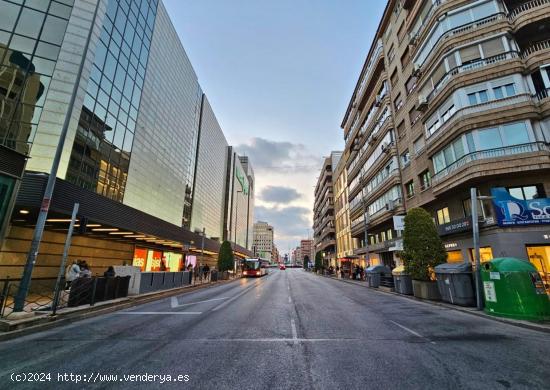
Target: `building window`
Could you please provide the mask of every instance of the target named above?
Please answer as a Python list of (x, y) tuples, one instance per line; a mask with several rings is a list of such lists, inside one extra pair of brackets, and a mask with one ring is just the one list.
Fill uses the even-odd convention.
[(414, 183), (412, 179), (411, 181), (407, 182), (405, 186), (407, 198), (410, 198), (414, 196)]
[(408, 150), (406, 150), (401, 156), (401, 160), (403, 165), (406, 166), (410, 163), (410, 154)]
[(495, 99), (502, 99), (506, 97), (516, 96), (515, 85), (512, 83), (505, 85), (493, 88), (494, 96), (495, 94)]
[(391, 63), (395, 56), (394, 45), (392, 44), (389, 49), (388, 52), (388, 62)]
[(396, 68), (391, 75), (390, 79), (392, 87), (395, 88), (398, 80), (397, 68)]
[(419, 118), (421, 114), (421, 112), (416, 109), (416, 106), (412, 106), (414, 107), (409, 111), (409, 117), (411, 126), (412, 126), (416, 123)]
[(416, 89), (417, 85), (418, 77), (414, 75), (413, 75), (407, 80), (406, 85), (407, 93), (411, 93)]
[(414, 143), (414, 150), (416, 155), (420, 154), (420, 152), (424, 149), (425, 145), (425, 141), (424, 136), (421, 136), (415, 140)]
[(401, 57), (401, 61), (402, 69), (403, 69), (407, 66), (410, 61), (410, 58), (408, 46), (407, 46), (402, 56)]
[(469, 102), (470, 105), (476, 105), (482, 103), (484, 103), (488, 101), (488, 96), (487, 91), (486, 89), (475, 92), (467, 94)]
[(431, 185), (431, 175), (429, 170), (424, 170), (426, 171), (422, 172), (420, 176), (419, 175), (421, 186), (421, 190), (424, 190), (430, 187)]
[(529, 185), (517, 187), (508, 187), (507, 189), (511, 196), (517, 199), (525, 200), (529, 200), (541, 198), (545, 197), (543, 186), (540, 184), (535, 185)]
[(400, 110), (400, 109), (403, 105), (403, 103), (402, 98), (400, 92), (395, 99), (394, 101), (394, 105), (396, 112)]
[(450, 218), (449, 211), (448, 207), (447, 207), (437, 210), (437, 221), (439, 225), (445, 224), (450, 222)]

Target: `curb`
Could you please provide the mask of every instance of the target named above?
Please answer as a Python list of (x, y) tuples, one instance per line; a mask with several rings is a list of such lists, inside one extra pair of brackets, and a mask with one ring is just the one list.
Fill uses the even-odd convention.
[(118, 301), (103, 304), (99, 303), (95, 306), (91, 306), (78, 310), (63, 313), (59, 313), (55, 316), (34, 317), (30, 320), (22, 320), (15, 324), (15, 330), (0, 332), (0, 342), (10, 340), (27, 335), (50, 329), (89, 318), (125, 309), (177, 295), (190, 293), (198, 290), (231, 283), (240, 279), (231, 280), (199, 285), (187, 286), (163, 291), (144, 294), (139, 296), (124, 298)]
[(550, 326), (526, 321), (509, 319), (504, 317), (498, 317), (489, 315), (481, 311), (470, 309), (464, 307), (436, 301), (430, 301), (417, 298), (412, 296), (401, 294), (395, 292), (382, 290), (369, 287), (350, 280), (339, 279), (323, 275), (317, 275), (319, 276), (357, 286), (366, 288), (373, 292), (392, 295), (403, 298), (430, 305), (437, 306), (453, 310), (502, 323), (518, 327), (546, 333), (550, 333)]

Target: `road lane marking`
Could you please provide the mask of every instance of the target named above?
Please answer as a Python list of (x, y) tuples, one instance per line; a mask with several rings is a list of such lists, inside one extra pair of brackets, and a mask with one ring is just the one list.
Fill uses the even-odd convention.
[(350, 341), (355, 343), (362, 340), (356, 338), (344, 339), (318, 338), (314, 339), (292, 338), (268, 338), (248, 339), (244, 338), (222, 339), (217, 339), (211, 338), (213, 339), (182, 339), (190, 342), (282, 342), (287, 343), (291, 342), (295, 344), (303, 342), (345, 342)]
[(187, 306), (192, 305), (203, 303), (228, 299), (228, 297), (223, 297), (205, 300), (201, 301), (186, 303), (181, 304), (178, 302), (178, 298), (176, 296), (172, 296), (174, 297), (171, 297), (171, 308), (183, 307)]
[(295, 345), (296, 345), (300, 342), (298, 340), (296, 327), (294, 319), (291, 319), (292, 338), (292, 339)]
[(244, 294), (255, 287), (261, 284), (261, 282), (258, 282), (258, 284), (254, 284), (249, 287), (248, 287), (240, 293), (224, 302), (212, 309), (210, 310), (212, 311), (216, 311), (224, 307)]
[(431, 341), (427, 338), (423, 336), (417, 332), (406, 327), (392, 320), (390, 320), (390, 322), (408, 332), (416, 336), (425, 340), (430, 341), (431, 344), (437, 344), (433, 341)]
[(163, 312), (141, 311), (129, 311), (127, 312), (116, 312), (113, 314), (122, 315), (199, 315), (203, 313), (201, 312)]
[(292, 300), (290, 296), (288, 298), (289, 303), (292, 303)]

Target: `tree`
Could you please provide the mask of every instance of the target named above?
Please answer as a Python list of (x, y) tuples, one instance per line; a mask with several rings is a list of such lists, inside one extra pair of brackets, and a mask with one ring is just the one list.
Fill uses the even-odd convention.
[(230, 242), (226, 240), (221, 245), (218, 257), (218, 269), (220, 272), (232, 270), (234, 266), (234, 257)]
[(309, 256), (305, 255), (307, 256), (304, 256), (303, 263), (303, 267), (304, 269), (308, 269), (309, 267), (309, 260), (310, 262)]
[(425, 281), (429, 281), (432, 269), (437, 265), (446, 262), (447, 254), (439, 236), (431, 216), (427, 211), (421, 208), (413, 208), (407, 212), (405, 219), (405, 227), (403, 235), (403, 245), (404, 249), (401, 255), (405, 266), (405, 272), (411, 275), (412, 279)]
[(317, 270), (321, 270), (323, 267), (323, 261), (322, 254), (321, 252), (317, 252), (315, 256), (315, 269)]

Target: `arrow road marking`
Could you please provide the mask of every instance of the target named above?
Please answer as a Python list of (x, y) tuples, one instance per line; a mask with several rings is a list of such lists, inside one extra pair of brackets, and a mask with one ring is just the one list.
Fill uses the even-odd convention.
[(408, 332), (416, 336), (425, 340), (430, 341), (431, 344), (436, 344), (435, 342), (431, 341), (427, 338), (416, 332), (392, 320), (390, 320), (390, 322)]

